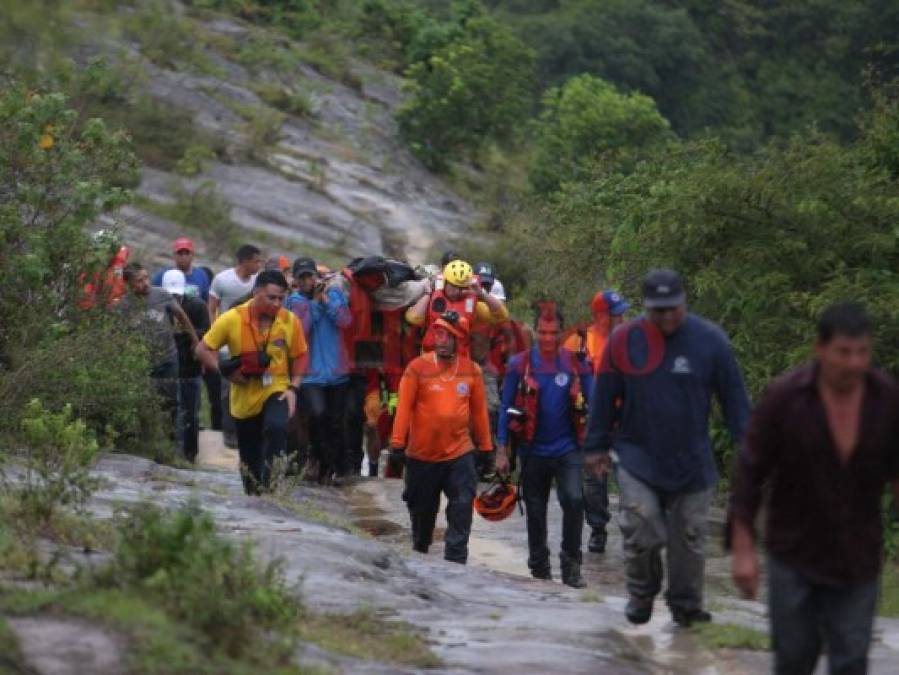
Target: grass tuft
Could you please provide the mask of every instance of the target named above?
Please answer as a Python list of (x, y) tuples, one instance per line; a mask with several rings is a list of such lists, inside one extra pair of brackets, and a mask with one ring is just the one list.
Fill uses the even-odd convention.
[(695, 625), (690, 629), (693, 634), (697, 636), (700, 642), (711, 649), (737, 649), (759, 651), (770, 651), (770, 640), (767, 633), (741, 625), (726, 623), (704, 623)]

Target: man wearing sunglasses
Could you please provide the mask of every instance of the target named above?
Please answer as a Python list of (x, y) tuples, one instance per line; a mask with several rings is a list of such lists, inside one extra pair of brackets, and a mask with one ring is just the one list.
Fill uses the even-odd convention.
[(712, 395), (719, 400), (732, 439), (739, 443), (749, 419), (749, 402), (742, 376), (725, 333), (716, 325), (688, 311), (682, 278), (673, 270), (652, 270), (643, 281), (643, 302), (646, 314), (619, 327), (609, 338), (594, 387), (585, 446), (587, 467), (599, 476), (605, 475), (615, 458), (615, 473), (620, 491), (619, 525), (623, 535), (629, 600), (625, 611), (629, 621), (638, 625), (650, 621), (654, 599), (662, 587), (662, 548), (666, 549), (668, 584), (666, 599), (674, 621), (682, 627), (712, 619), (703, 607), (704, 553), (709, 505), (718, 476), (709, 433), (709, 419)]

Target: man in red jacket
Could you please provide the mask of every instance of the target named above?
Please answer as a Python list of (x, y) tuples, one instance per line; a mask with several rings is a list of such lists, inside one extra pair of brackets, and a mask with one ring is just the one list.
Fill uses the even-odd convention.
[[(398, 407), (391, 438), (392, 455), (406, 453), (406, 472), (404, 497), (410, 513), (414, 550), (426, 554), (432, 541), (441, 492), (448, 498), (444, 556), (446, 560), (463, 564), (467, 561), (474, 500), (477, 484), (475, 449), (491, 452), (492, 444), (484, 386), (480, 368), (470, 358), (458, 354), (459, 347), (468, 341), (469, 329), (466, 318), (448, 312), (435, 322), (435, 350), (413, 360), (407, 368), (400, 383)], [(474, 430), (474, 441), (469, 430)]]

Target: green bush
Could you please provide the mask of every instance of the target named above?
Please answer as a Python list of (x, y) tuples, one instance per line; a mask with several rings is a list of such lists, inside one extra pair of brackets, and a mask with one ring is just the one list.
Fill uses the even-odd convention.
[(286, 29), (293, 37), (302, 37), (322, 24), (323, 14), (322, 6), (328, 3), (321, 0), (187, 0), (186, 4), (201, 9), (212, 9), (229, 12), (254, 23), (276, 26)]
[(124, 20), (124, 30), (125, 36), (138, 42), (143, 55), (152, 62), (161, 67), (174, 69), (186, 66), (192, 66), (203, 71), (212, 71), (212, 65), (202, 48), (195, 31), (189, 22), (181, 15), (177, 6), (170, 0), (148, 0), (138, 4), (133, 12)]
[[(21, 352), (48, 336), (56, 324), (76, 319), (85, 276), (104, 269), (111, 254), (108, 249), (101, 250), (95, 247), (84, 228), (129, 201), (131, 194), (120, 185), (133, 182), (138, 168), (126, 133), (111, 131), (101, 119), (79, 120), (76, 112), (68, 107), (64, 95), (39, 93), (14, 83), (0, 91), (0, 274), (0, 367), (14, 368), (13, 352)], [(44, 328), (35, 333), (36, 324)]]
[(195, 504), (189, 504), (171, 515), (149, 504), (118, 512), (116, 516), (120, 538), (111, 566), (100, 575), (97, 583), (114, 587), (133, 588), (153, 596), (171, 613), (202, 631), (212, 644), (233, 656), (240, 656), (248, 651), (277, 649), (269, 633), (275, 631), (288, 632), (301, 615), (301, 604), (287, 586), (279, 563), (258, 564), (250, 543), (236, 544), (217, 533), (214, 521)]
[[(123, 60), (114, 63), (99, 58), (90, 60), (86, 67), (80, 67), (73, 62), (67, 62), (56, 70), (54, 82), (69, 98), (71, 108), (78, 111), (78, 120), (82, 121), (95, 117), (102, 118), (109, 128), (127, 135), (136, 154), (146, 165), (166, 171), (174, 170), (189, 148), (199, 144), (209, 146), (217, 155), (224, 153), (224, 141), (205, 133), (195, 125), (191, 112), (147, 95), (146, 75), (139, 63)], [(137, 185), (135, 179), (129, 186)]]
[(653, 99), (638, 93), (625, 94), (618, 92), (611, 84), (587, 74), (572, 77), (562, 87), (549, 89), (543, 96), (543, 110), (535, 127), (534, 151), (530, 171), (531, 184), (537, 192), (548, 193), (557, 189), (562, 182), (582, 176), (589, 166), (605, 153), (615, 153), (628, 157), (662, 142), (670, 137), (669, 124), (659, 113)]
[(296, 89), (276, 84), (266, 83), (256, 87), (255, 92), (265, 103), (277, 109), (292, 115), (303, 118), (313, 118), (316, 114), (316, 107), (309, 95)]
[(66, 405), (59, 414), (45, 409), (39, 399), (32, 399), (26, 407), (22, 421), (22, 436), (25, 446), (23, 479), (17, 482), (17, 491), (22, 504), (22, 513), (32, 514), (40, 523), (46, 523), (60, 507), (70, 507), (81, 512), (97, 485), (97, 480), (91, 476), (90, 472), (98, 451), (97, 441), (84, 422), (73, 417), (71, 405)]
[(182, 158), (175, 164), (175, 171), (180, 175), (187, 177), (192, 177), (201, 173), (204, 169), (206, 162), (216, 158), (215, 154), (208, 146), (201, 144), (194, 144), (187, 147)]
[[(59, 325), (53, 335), (13, 354), (14, 368), (0, 374), (0, 430), (15, 431), (11, 427), (34, 396), (51, 410), (59, 411), (69, 406), (76, 417), (87, 425), (104, 447), (133, 452), (161, 461), (170, 461), (173, 457), (173, 449), (166, 436), (166, 420), (149, 378), (150, 362), (146, 347), (139, 336), (125, 330), (117, 320), (99, 308), (89, 312), (69, 326)], [(31, 331), (40, 332), (38, 321), (28, 323)]]
[(465, 21), (463, 34), (425, 60), (412, 65), (407, 72), (406, 99), (397, 113), (400, 132), (416, 156), (433, 170), (446, 170), (449, 158), (478, 150), (489, 140), (509, 140), (530, 112), (533, 94), (533, 53), (505, 27), (487, 15), (480, 15)]

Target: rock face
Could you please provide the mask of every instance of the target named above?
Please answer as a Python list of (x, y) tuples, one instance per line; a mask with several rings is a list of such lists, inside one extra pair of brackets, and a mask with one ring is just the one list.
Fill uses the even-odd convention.
[[(174, 184), (190, 191), (203, 181), (212, 181), (220, 195), (231, 205), (233, 218), (246, 240), (260, 243), (273, 254), (301, 254), (306, 246), (341, 258), (385, 252), (406, 257), (414, 263), (423, 262), (432, 245), (465, 229), (476, 216), (475, 210), (439, 179), (422, 168), (398, 139), (392, 113), (400, 100), (400, 79), (359, 62), (350, 63), (353, 87), (328, 78), (300, 62), (288, 72), (257, 66), (250, 69), (236, 62), (235, 50), (255, 38), (258, 29), (222, 18), (196, 23), (211, 43), (226, 41), (232, 46), (230, 55), (205, 47), (206, 55), (214, 64), (215, 75), (159, 68), (140, 56), (135, 45), (114, 45), (129, 50), (145, 75), (147, 93), (167, 106), (191, 113), (196, 127), (225, 147), (226, 158), (204, 162), (202, 173), (190, 179), (149, 168), (144, 172), (139, 194), (161, 203), (171, 202)], [(158, 259), (169, 259), (169, 243), (180, 227), (144, 208), (131, 208), (122, 213), (127, 236), (143, 255)], [(302, 94), (309, 109), (301, 116), (278, 112), (256, 95), (262, 85)], [(253, 125), (266, 124), (266, 139), (254, 138)]]
[(17, 637), (23, 657), (38, 673), (49, 675), (81, 675), (88, 673), (95, 675), (117, 675), (127, 671), (125, 641), (112, 633), (81, 620), (41, 616), (7, 619), (8, 624)]

